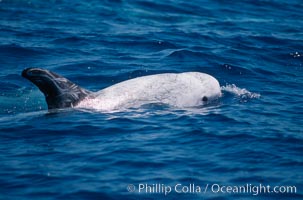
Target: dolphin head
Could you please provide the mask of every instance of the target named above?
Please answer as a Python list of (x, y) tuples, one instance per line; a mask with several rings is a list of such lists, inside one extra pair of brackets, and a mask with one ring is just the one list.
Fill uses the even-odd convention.
[(57, 74), (47, 70), (38, 68), (28, 68), (22, 71), (22, 76), (29, 80), (36, 85), (45, 96), (47, 104), (49, 109), (61, 108), (72, 107), (76, 105), (87, 96), (92, 92), (90, 92), (73, 83), (67, 79)]

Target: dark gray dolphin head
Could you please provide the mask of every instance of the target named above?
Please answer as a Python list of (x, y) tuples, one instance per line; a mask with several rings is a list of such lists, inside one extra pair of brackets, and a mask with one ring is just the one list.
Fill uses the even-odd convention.
[(29, 68), (22, 71), (22, 76), (29, 80), (36, 85), (45, 96), (48, 105), (48, 109), (64, 108), (76, 106), (79, 102), (92, 93), (92, 92), (88, 91), (73, 83), (67, 79), (57, 74), (47, 70), (38, 68)]

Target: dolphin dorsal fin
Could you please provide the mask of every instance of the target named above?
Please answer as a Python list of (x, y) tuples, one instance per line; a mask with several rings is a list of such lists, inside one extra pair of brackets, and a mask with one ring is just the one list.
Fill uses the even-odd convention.
[(29, 68), (22, 71), (22, 76), (29, 80), (36, 85), (45, 96), (46, 101), (48, 105), (48, 109), (54, 109), (72, 107), (76, 106), (79, 102), (93, 93), (84, 89), (67, 79), (53, 72), (44, 69), (36, 68)]

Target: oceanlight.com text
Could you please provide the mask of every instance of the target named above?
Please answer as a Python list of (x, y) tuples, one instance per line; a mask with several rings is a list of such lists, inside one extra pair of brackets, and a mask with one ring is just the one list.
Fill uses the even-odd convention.
[(138, 184), (131, 184), (127, 185), (127, 190), (132, 193), (147, 194), (159, 194), (168, 195), (173, 193), (182, 194), (204, 194), (208, 193), (219, 194), (250, 194), (256, 196), (262, 194), (297, 194), (297, 186), (274, 186), (262, 184), (252, 185), (254, 184), (234, 185), (212, 184), (204, 184), (204, 185), (192, 183), (188, 184), (183, 184), (179, 183), (172, 185), (158, 183), (156, 184), (140, 183)]

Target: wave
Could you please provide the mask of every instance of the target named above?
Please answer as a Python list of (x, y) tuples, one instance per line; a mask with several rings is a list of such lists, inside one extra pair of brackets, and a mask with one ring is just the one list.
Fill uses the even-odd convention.
[(185, 49), (178, 49), (180, 50), (175, 50), (170, 53), (170, 54), (165, 57), (166, 58), (181, 60), (188, 59), (196, 59), (201, 60), (203, 58), (209, 56), (206, 53), (198, 52)]
[(238, 87), (234, 84), (227, 84), (226, 86), (222, 86), (221, 89), (222, 91), (231, 93), (239, 97), (244, 100), (245, 99), (254, 99), (259, 98), (262, 96), (258, 93), (251, 92), (244, 88), (240, 88)]
[(46, 51), (44, 48), (36, 47), (27, 47), (16, 44), (9, 44), (5, 45), (1, 45), (0, 48), (0, 57), (2, 53), (6, 56), (14, 55), (16, 57), (20, 57), (25, 58), (29, 56), (42, 55), (44, 55)]
[(53, 40), (52, 43), (56, 44), (65, 45), (83, 45), (88, 44), (87, 39), (88, 38), (84, 38), (77, 36), (68, 36), (70, 37), (65, 37)]

